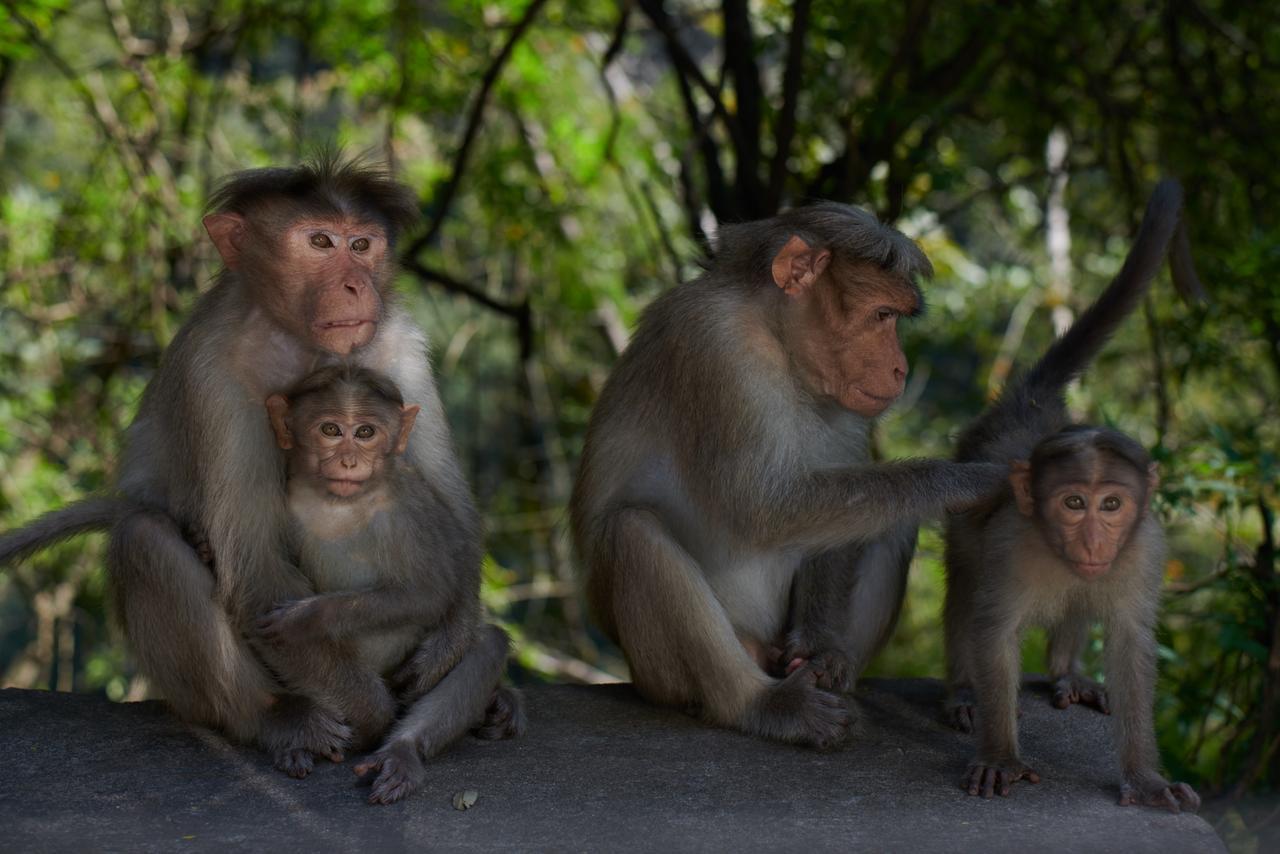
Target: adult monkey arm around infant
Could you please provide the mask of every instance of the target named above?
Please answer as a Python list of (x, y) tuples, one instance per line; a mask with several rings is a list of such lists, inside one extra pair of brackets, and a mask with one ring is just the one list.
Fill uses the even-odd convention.
[(909, 239), (858, 208), (825, 203), (788, 211), (772, 219), (723, 228), (710, 268), (696, 280), (677, 287), (650, 306), (607, 383), (591, 419), (570, 511), (589, 604), (600, 625), (623, 648), (637, 689), (651, 701), (694, 709), (709, 721), (765, 737), (825, 747), (840, 741), (851, 722), (846, 692), (896, 622), (919, 520), (968, 505), (1004, 482), (1005, 466), (933, 460), (872, 463), (866, 442), (870, 423), (902, 393), (908, 367), (897, 338), (897, 320), (920, 312), (923, 300), (914, 279), (932, 274), (928, 260)]
[[(301, 749), (321, 756), (341, 753), (348, 731), (335, 717), (306, 696), (282, 696), (280, 687), (258, 656), (271, 660), (271, 649), (252, 642), (254, 620), (280, 603), (309, 596), (307, 581), (287, 559), (283, 461), (265, 414), (264, 401), (317, 368), (343, 359), (386, 375), (421, 412), (407, 445), (407, 458), (441, 496), (437, 518), (421, 521), (468, 541), (465, 560), (479, 560), (479, 520), (456, 460), (428, 360), (424, 335), (394, 303), (390, 289), (396, 236), (418, 216), (413, 193), (383, 173), (329, 157), (297, 168), (251, 170), (232, 177), (216, 192), (204, 224), (226, 266), (167, 349), (126, 437), (115, 497), (92, 499), (44, 518), (0, 541), (0, 560), (9, 559), (53, 539), (113, 523), (107, 566), (116, 612), (140, 667), (181, 716), (263, 744), (277, 755)], [(205, 537), (218, 565), (213, 574), (183, 536), (198, 531)]]

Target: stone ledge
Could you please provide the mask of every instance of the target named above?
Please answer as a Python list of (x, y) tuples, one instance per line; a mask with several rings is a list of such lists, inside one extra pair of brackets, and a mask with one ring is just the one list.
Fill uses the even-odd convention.
[[(515, 741), (482, 742), (469, 738), (432, 762), (424, 789), (390, 808), (367, 806), (347, 764), (321, 764), (307, 780), (294, 781), (273, 770), (264, 756), (177, 722), (157, 703), (112, 704), (102, 698), (9, 689), (0, 694), (0, 847), (12, 851), (137, 851), (510, 849), (588, 851), (647, 850), (854, 850), (927, 852), (1044, 850), (1162, 852), (1227, 850), (1208, 824), (1198, 816), (1116, 806), (1118, 791), (1108, 718), (1083, 708), (1053, 710), (1042, 691), (1023, 695), (1023, 753), (1045, 778), (1038, 786), (1020, 784), (1010, 798), (984, 801), (966, 796), (958, 786), (972, 743), (941, 723), (938, 710), (942, 689), (934, 680), (868, 680), (860, 687), (861, 733), (846, 749), (826, 754), (750, 739), (641, 702), (629, 686), (532, 686), (526, 689), (531, 723), (527, 736)], [(479, 791), (478, 803), (465, 813), (451, 807), (452, 795), (463, 788)]]

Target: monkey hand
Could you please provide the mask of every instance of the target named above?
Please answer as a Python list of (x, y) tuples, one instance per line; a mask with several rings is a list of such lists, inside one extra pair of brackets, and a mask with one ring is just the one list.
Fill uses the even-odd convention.
[(1175, 814), (1185, 809), (1192, 812), (1198, 811), (1201, 803), (1200, 797), (1188, 784), (1180, 782), (1171, 783), (1152, 770), (1127, 776), (1121, 787), (1121, 792), (1118, 804), (1122, 806), (1136, 805), (1166, 808)]
[(815, 675), (817, 688), (840, 694), (849, 693), (854, 686), (854, 668), (849, 658), (834, 639), (820, 639), (810, 638), (801, 630), (794, 630), (787, 635), (779, 656), (779, 662), (784, 675), (788, 675), (805, 666)]
[(390, 804), (402, 799), (418, 788), (426, 775), (424, 764), (415, 745), (411, 741), (390, 743), (353, 767), (362, 785), (370, 785), (372, 789), (368, 799), (369, 804)]
[(255, 626), (261, 638), (272, 645), (285, 646), (304, 646), (328, 639), (328, 628), (324, 604), (320, 597), (310, 597), (302, 599), (281, 603), (259, 617)]
[(1024, 779), (1034, 784), (1040, 781), (1038, 773), (1024, 764), (1017, 758), (994, 760), (987, 760), (980, 757), (969, 766), (965, 780), (962, 785), (970, 796), (979, 795), (988, 799), (997, 794), (1008, 797), (1013, 783)]
[(1072, 704), (1080, 704), (1092, 707), (1104, 714), (1110, 714), (1110, 709), (1107, 691), (1097, 682), (1075, 673), (1069, 673), (1053, 681), (1052, 689), (1053, 693), (1052, 703), (1056, 708), (1065, 709)]

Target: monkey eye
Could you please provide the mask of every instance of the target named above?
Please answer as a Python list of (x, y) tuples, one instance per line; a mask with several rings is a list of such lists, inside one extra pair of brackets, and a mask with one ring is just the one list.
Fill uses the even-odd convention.
[(350, 247), (354, 252), (361, 253), (367, 251), (370, 247), (370, 239), (362, 237), (356, 239), (351, 242)]
[(898, 312), (892, 309), (886, 307), (882, 307), (876, 310), (876, 319), (881, 322), (885, 322), (898, 316)]
[(372, 438), (376, 432), (373, 426), (365, 424), (357, 427), (354, 433), (355, 437), (361, 439), (365, 439)]
[(1122, 503), (1120, 498), (1116, 496), (1108, 496), (1101, 502), (1101, 509), (1105, 511), (1110, 511), (1112, 512), (1120, 509)]
[(327, 234), (321, 233), (317, 233), (310, 236), (310, 243), (314, 248), (323, 249), (333, 248), (334, 244), (332, 240)]
[(340, 426), (332, 422), (326, 422), (320, 425), (320, 431), (324, 436), (331, 437), (340, 437), (342, 433)]
[(1064, 500), (1064, 504), (1068, 509), (1075, 510), (1084, 510), (1086, 506), (1086, 503), (1083, 497), (1077, 494), (1067, 496)]

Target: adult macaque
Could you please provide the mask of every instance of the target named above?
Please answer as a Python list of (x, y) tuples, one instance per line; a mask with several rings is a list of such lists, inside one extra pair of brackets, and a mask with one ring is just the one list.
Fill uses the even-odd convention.
[[(506, 661), (507, 638), (503, 630), (481, 623), (478, 538), (474, 530), (429, 523), (447, 517), (448, 498), (402, 457), (421, 407), (406, 405), (394, 384), (369, 370), (341, 365), (316, 371), (286, 393), (270, 396), (266, 404), (279, 446), (288, 451), (288, 498), (291, 552), (316, 595), (281, 604), (256, 622), (272, 668), (292, 691), (315, 700), (353, 728), (353, 748), (368, 749), (390, 729), (399, 703), (409, 708), (377, 755), (359, 767), (361, 771), (379, 770), (369, 801), (387, 804), (408, 794), (424, 776), (422, 761), (481, 723)], [(519, 697), (507, 689), (498, 689), (507, 712), (508, 735), (523, 727)], [(311, 752), (299, 748), (281, 758), (292, 775), (303, 777), (313, 764)]]
[[(92, 499), (37, 522), (40, 543), (88, 528), (112, 526), (107, 569), (116, 613), (141, 670), (180, 716), (261, 744), (278, 757), (304, 750), (323, 757), (342, 753), (349, 734), (346, 726), (311, 698), (285, 692), (252, 649), (255, 621), (277, 604), (310, 596), (309, 582), (288, 559), (284, 463), (261, 404), (318, 368), (344, 360), (385, 374), (421, 412), (406, 448), (407, 460), (437, 492), (436, 516), (418, 522), (479, 540), (479, 523), (468, 489), (457, 464), (426, 353), (426, 338), (395, 303), (391, 289), (395, 239), (418, 215), (413, 193), (376, 169), (326, 157), (300, 167), (251, 170), (232, 176), (216, 191), (204, 224), (226, 266), (167, 349), (129, 430), (114, 496)], [(206, 536), (215, 564), (212, 573), (183, 535), (196, 530)], [(40, 545), (18, 531), (8, 556)]]
[[(947, 530), (945, 623), (948, 655), (949, 713), (961, 730), (973, 728), (975, 695), (978, 747), (964, 784), (970, 795), (1007, 795), (1017, 779), (1038, 782), (1040, 776), (1019, 757), (1017, 735), (1020, 643), (1023, 630), (1033, 624), (1050, 626), (1050, 668), (1056, 707), (1082, 701), (1114, 715), (1123, 776), (1120, 803), (1197, 809), (1200, 799), (1186, 783), (1170, 783), (1161, 776), (1152, 715), (1156, 662), (1154, 631), (1164, 563), (1164, 535), (1148, 506), (1158, 481), (1156, 468), (1140, 444), (1117, 431), (1068, 424), (1063, 388), (1088, 364), (1147, 289), (1179, 228), (1181, 190), (1174, 181), (1158, 185), (1133, 248), (1117, 278), (1023, 379), (1013, 385), (960, 437), (957, 461), (998, 463), (1009, 467), (1008, 488), (988, 504), (950, 518)], [(1081, 674), (1079, 658), (1089, 622), (1100, 617), (1105, 627), (1106, 690)], [(1175, 277), (1185, 289), (1198, 285), (1183, 253), (1174, 253), (1182, 267)]]
[(909, 367), (897, 339), (897, 321), (920, 313), (923, 298), (913, 279), (932, 274), (928, 260), (909, 239), (856, 208), (826, 202), (723, 230), (710, 268), (698, 279), (675, 288), (650, 307), (604, 389), (591, 420), (570, 511), (590, 606), (599, 624), (623, 648), (637, 689), (652, 702), (691, 708), (713, 723), (769, 738), (827, 748), (844, 738), (852, 718), (845, 693), (895, 626), (919, 519), (966, 506), (1000, 485), (1004, 466), (934, 460), (871, 463), (866, 439), (871, 422), (901, 394)]

